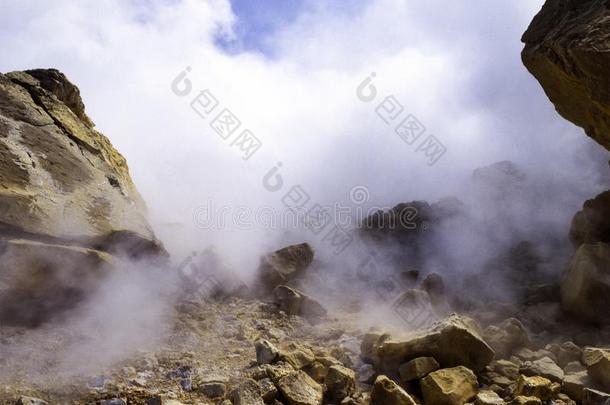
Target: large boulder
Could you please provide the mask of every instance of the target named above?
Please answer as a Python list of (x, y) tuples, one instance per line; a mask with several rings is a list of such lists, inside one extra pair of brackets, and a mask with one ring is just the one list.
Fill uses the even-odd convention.
[(404, 390), (397, 384), (385, 375), (380, 375), (375, 380), (371, 394), (371, 404), (380, 405), (415, 405), (416, 403), (414, 399)]
[(280, 309), (289, 315), (297, 315), (302, 317), (312, 323), (317, 323), (327, 315), (327, 311), (321, 304), (311, 297), (300, 291), (284, 285), (280, 285), (274, 289), (274, 298)]
[(594, 243), (599, 242), (610, 243), (610, 190), (600, 194), (593, 199), (587, 200), (584, 204), (582, 209), (573, 217), (570, 230), (570, 238), (573, 244), (577, 247), (585, 243)]
[(146, 208), (130, 177), (126, 160), (94, 126), (86, 116), (76, 88), (63, 74), (53, 69), (0, 74), (0, 166), (0, 223), (3, 227), (3, 233), (10, 232), (65, 239), (106, 237), (116, 231), (131, 231), (142, 239), (153, 242), (154, 235), (146, 219)]
[(564, 310), (575, 315), (584, 320), (601, 323), (610, 321), (610, 313), (607, 300), (610, 295), (610, 244), (601, 243), (584, 244), (579, 247), (571, 261), (567, 272), (563, 278), (561, 288), (562, 303)]
[(542, 9), (529, 26), (522, 39), (525, 44), (522, 54), (522, 60), (527, 68), (538, 80), (559, 114), (584, 129), (588, 135), (610, 151), (610, 63), (610, 43), (608, 39), (610, 32), (610, 4), (604, 1), (588, 0), (547, 0)]
[(584, 362), (587, 367), (588, 373), (593, 379), (602, 385), (605, 389), (610, 390), (610, 349), (590, 348), (586, 348), (583, 355)]
[(400, 365), (419, 357), (434, 357), (442, 367), (448, 368), (462, 365), (476, 371), (482, 371), (493, 359), (495, 354), (493, 350), (482, 338), (478, 326), (471, 318), (455, 315), (451, 316), (427, 329), (413, 333), (400, 340), (394, 339), (387, 340), (374, 347), (374, 358), (376, 369), (381, 372), (386, 371), (393, 373), (397, 373)]
[(431, 373), (420, 381), (425, 404), (428, 405), (461, 405), (466, 403), (473, 399), (478, 393), (478, 382), (476, 377), (472, 371), (462, 366), (451, 368), (438, 370)]
[(323, 387), (302, 371), (297, 371), (281, 377), (277, 384), (279, 390), (289, 405), (321, 405), (323, 401)]
[(146, 217), (146, 207), (130, 177), (126, 161), (105, 136), (95, 130), (93, 122), (86, 114), (78, 89), (59, 71), (52, 69), (38, 69), (29, 71), (0, 74), (0, 256), (0, 297), (0, 322), (35, 324), (43, 321), (56, 311), (73, 306), (91, 292), (117, 260), (166, 256), (165, 250), (155, 237)]
[(116, 265), (116, 260), (109, 254), (94, 250), (70, 246), (55, 245), (26, 240), (0, 240), (0, 320), (8, 324), (22, 324), (34, 326), (49, 318), (62, 309), (68, 309), (84, 299), (88, 292), (91, 292)]
[(279, 285), (288, 284), (293, 285), (304, 273), (311, 264), (314, 257), (314, 251), (308, 243), (288, 246), (262, 257), (260, 263), (258, 270), (258, 284), (257, 286), (262, 294), (269, 293)]

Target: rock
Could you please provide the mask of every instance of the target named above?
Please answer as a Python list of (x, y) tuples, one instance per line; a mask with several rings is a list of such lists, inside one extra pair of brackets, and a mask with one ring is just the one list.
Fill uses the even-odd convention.
[(527, 362), (523, 364), (520, 368), (521, 373), (527, 376), (541, 376), (555, 382), (561, 382), (564, 377), (564, 372), (553, 360), (548, 357), (543, 358), (532, 362)]
[(97, 288), (107, 276), (117, 269), (120, 261), (105, 252), (79, 247), (50, 244), (24, 239), (0, 241), (2, 248), (0, 254), (0, 320), (8, 324), (36, 326), (64, 310), (70, 309), (83, 300)]
[(108, 399), (99, 401), (98, 404), (101, 405), (127, 405), (127, 402), (124, 400), (120, 398), (111, 398), (113, 399)]
[(586, 371), (570, 374), (565, 375), (564, 379), (562, 383), (562, 392), (566, 394), (571, 398), (579, 402), (582, 402), (584, 389), (593, 385), (593, 381)]
[(264, 291), (269, 292), (276, 288), (277, 286), (293, 282), (305, 272), (312, 262), (314, 257), (314, 251), (308, 243), (303, 244), (288, 246), (265, 256), (261, 260), (258, 270), (258, 275), (260, 284)]
[[(130, 177), (126, 161), (112, 146), (107, 138), (95, 130), (86, 115), (76, 87), (61, 73), (54, 69), (40, 69), (31, 71), (0, 74), (0, 116), (10, 129), (6, 137), (0, 137), (0, 149), (8, 160), (3, 159), (1, 183), (4, 189), (1, 200), (3, 206), (0, 216), (0, 221), (15, 232), (22, 232), (42, 236), (67, 239), (85, 237), (105, 237), (114, 230), (127, 230), (153, 242), (154, 236), (145, 217), (146, 209)], [(71, 97), (49, 91), (60, 87), (70, 88)], [(25, 196), (46, 195), (46, 199), (32, 199)], [(68, 97), (70, 106), (63, 103)], [(51, 86), (47, 85), (52, 81), (58, 84)]]
[(506, 402), (495, 392), (490, 390), (481, 390), (476, 396), (474, 403), (476, 405), (502, 405)]
[(578, 361), (582, 358), (582, 351), (579, 346), (570, 341), (567, 341), (560, 345), (557, 354), (557, 364), (561, 367), (565, 367), (569, 363), (573, 362)]
[(375, 380), (371, 394), (371, 404), (380, 405), (416, 405), (416, 403), (412, 397), (398, 385), (393, 381), (384, 375), (380, 375)]
[(483, 339), (479, 333), (478, 327), (474, 321), (469, 318), (453, 315), (425, 330), (416, 332), (402, 340), (387, 340), (377, 346), (374, 350), (375, 364), (377, 371), (397, 372), (400, 365), (418, 357), (434, 357), (442, 367), (450, 367), (463, 365), (476, 371), (481, 371), (491, 362), (494, 356), (494, 351)]
[(281, 377), (276, 385), (289, 405), (321, 405), (323, 398), (323, 389), (321, 385), (316, 382), (303, 371), (297, 371)]
[(279, 285), (274, 291), (275, 302), (279, 305), (280, 310), (284, 311), (287, 315), (297, 315), (302, 317), (313, 323), (319, 322), (327, 313), (323, 306), (315, 300), (304, 293), (296, 289), (283, 285)]
[(329, 368), (324, 382), (327, 390), (327, 397), (333, 401), (340, 401), (354, 393), (356, 376), (354, 371), (345, 367), (338, 365), (334, 365)]
[(288, 363), (282, 361), (272, 365), (268, 365), (266, 369), (267, 374), (270, 379), (277, 385), (279, 380), (284, 376), (292, 373), (296, 370)]
[(557, 392), (557, 390), (551, 381), (543, 377), (538, 376), (528, 377), (521, 375), (515, 388), (515, 392), (517, 396), (536, 397), (543, 401), (550, 400)]
[(374, 363), (374, 355), (377, 346), (390, 338), (390, 335), (386, 333), (376, 332), (369, 332), (363, 335), (360, 347), (360, 356), (363, 361), (369, 363)]
[(606, 191), (587, 201), (583, 205), (582, 210), (575, 214), (572, 220), (569, 234), (571, 242), (577, 247), (583, 244), (593, 244), (599, 242), (610, 243), (610, 224), (609, 213), (610, 199), (610, 191)]
[(308, 366), (304, 368), (304, 371), (315, 381), (319, 383), (323, 383), (327, 375), (328, 371), (328, 366), (326, 366), (322, 363), (316, 360)]
[(472, 371), (467, 368), (462, 366), (451, 368), (438, 370), (431, 373), (421, 380), (421, 388), (426, 405), (461, 405), (466, 403), (473, 399), (476, 395), (478, 390), (478, 382), (476, 377)]
[(272, 402), (275, 398), (278, 392), (277, 388), (269, 378), (265, 378), (258, 381), (260, 392), (263, 399), (266, 403)]
[(496, 326), (490, 326), (486, 328), (483, 334), (483, 337), (488, 344), (492, 347), (498, 357), (503, 358), (508, 358), (516, 348), (517, 348), (529, 345), (530, 341), (528, 332), (520, 321), (514, 318), (508, 318), (500, 324)]
[[(53, 68), (0, 74), (0, 244), (11, 243), (15, 248), (10, 251), (12, 265), (0, 267), (0, 294), (3, 298), (0, 304), (0, 322), (17, 323), (34, 326), (48, 319), (49, 314), (57, 314), (76, 305), (92, 294), (99, 283), (90, 283), (106, 273), (106, 260), (97, 260), (102, 267), (95, 267), (95, 260), (85, 257), (86, 266), (81, 266), (77, 274), (70, 274), (77, 266), (75, 260), (64, 269), (58, 262), (57, 252), (62, 249), (70, 258), (107, 254), (121, 258), (138, 259), (148, 256), (163, 257), (167, 253), (156, 239), (146, 218), (146, 207), (131, 179), (126, 161), (104, 135), (95, 130), (85, 111), (78, 89), (60, 72)], [(50, 262), (45, 265), (44, 256), (48, 250), (54, 250)], [(84, 277), (82, 287), (76, 279), (80, 274)], [(79, 249), (87, 249), (87, 253), (75, 252)], [(10, 308), (18, 308), (17, 314)], [(24, 286), (30, 293), (24, 293)]]
[(535, 397), (521, 396), (516, 396), (511, 403), (511, 405), (540, 405), (543, 403), (542, 402), (539, 398)]
[(147, 400), (146, 405), (186, 405), (181, 402), (173, 399), (168, 399), (160, 396), (156, 396)]
[(586, 371), (586, 369), (582, 364), (580, 361), (575, 361), (568, 363), (564, 368), (564, 373), (567, 374), (571, 374), (578, 373), (584, 371)]
[(374, 382), (374, 378), (376, 374), (374, 367), (370, 364), (363, 364), (358, 370), (357, 377), (358, 375), (358, 381), (364, 383), (368, 384), (372, 384)]
[(420, 379), (426, 376), (430, 373), (439, 369), (441, 367), (436, 360), (432, 357), (419, 357), (401, 365), (399, 368), (399, 374), (402, 382), (407, 382)]
[(511, 378), (507, 377), (495, 372), (486, 371), (479, 374), (479, 380), (484, 384), (488, 386), (498, 386), (502, 388), (506, 388), (514, 383), (516, 379)]
[(266, 340), (259, 340), (255, 343), (255, 347), (257, 362), (260, 365), (272, 363), (277, 359), (279, 355), (279, 351), (273, 344)]
[(607, 149), (610, 149), (610, 82), (607, 73), (610, 69), (609, 46), (607, 39), (610, 29), (608, 25), (608, 6), (605, 2), (572, 0), (562, 1), (548, 0), (529, 26), (522, 39), (525, 44), (522, 54), (522, 61), (533, 76), (538, 80), (559, 114), (584, 129), (587, 134)]
[(258, 384), (254, 380), (250, 379), (246, 379), (231, 391), (229, 395), (233, 405), (263, 405), (264, 403)]
[(279, 356), (280, 360), (289, 364), (295, 369), (298, 370), (310, 365), (314, 362), (316, 358), (313, 352), (309, 348), (294, 342), (288, 344), (285, 348), (280, 351)]
[(210, 382), (198, 386), (198, 391), (201, 393), (210, 398), (223, 398), (226, 394), (226, 387), (224, 383), (218, 382)]
[(610, 394), (600, 391), (592, 389), (586, 388), (583, 393), (583, 398), (582, 405), (606, 405), (610, 404)]
[(501, 375), (506, 377), (514, 381), (518, 380), (519, 374), (519, 366), (511, 361), (505, 360), (497, 360), (490, 364), (490, 366), (493, 370)]
[(551, 405), (578, 405), (575, 401), (565, 394), (559, 393), (558, 395), (557, 393), (557, 398), (551, 401)]
[(41, 399), (30, 397), (25, 396), (21, 396), (17, 401), (17, 405), (46, 405), (49, 403)]
[(586, 348), (583, 354), (583, 360), (587, 368), (588, 374), (605, 388), (610, 389), (610, 349)]
[(562, 279), (561, 290), (562, 305), (564, 310), (577, 316), (584, 320), (594, 322), (610, 322), (610, 311), (607, 311), (607, 298), (610, 294), (610, 258), (610, 245), (602, 243), (594, 244), (584, 244), (579, 247), (571, 260), (568, 270)]

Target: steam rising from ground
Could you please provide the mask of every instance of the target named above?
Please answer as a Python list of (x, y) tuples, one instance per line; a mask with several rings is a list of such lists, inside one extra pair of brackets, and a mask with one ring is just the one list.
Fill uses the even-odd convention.
[[(352, 3), (346, 11), (308, 0), (293, 21), (282, 21), (273, 33), (255, 33), (266, 52), (240, 46), (239, 27), (244, 16), (226, 0), (195, 1), (74, 2), (65, 0), (48, 4), (26, 1), (5, 3), (0, 20), (0, 72), (38, 67), (57, 67), (79, 86), (89, 115), (127, 158), (135, 182), (148, 204), (155, 230), (178, 262), (192, 251), (214, 244), (245, 278), (251, 277), (261, 253), (304, 240), (312, 243), (331, 272), (358, 265), (365, 253), (334, 255), (326, 240), (304, 228), (264, 227), (252, 217), (246, 230), (235, 221), (248, 216), (238, 209), (269, 207), (279, 215), (286, 209), (281, 199), (297, 184), (309, 195), (308, 206), (341, 204), (355, 208), (390, 207), (400, 202), (456, 196), (468, 204), (471, 214), (486, 229), (458, 226), (441, 230), (430, 249), (429, 268), (438, 270), (435, 251), (454, 262), (444, 271), (457, 278), (465, 268), (479, 265), (522, 238), (544, 241), (549, 235), (566, 236), (570, 218), (583, 202), (606, 187), (605, 156), (579, 129), (562, 120), (520, 63), (520, 36), (543, 1), (492, 2), (474, 0), (469, 7), (438, 1), (372, 0)], [(111, 361), (148, 340), (142, 338), (165, 324), (168, 300), (157, 300), (159, 284), (137, 279), (110, 283), (72, 325), (83, 331), (100, 331), (91, 342)], [(406, 144), (375, 112), (377, 105), (390, 94), (446, 146), (447, 153), (432, 167), (416, 146)], [(210, 127), (211, 117), (201, 118), (189, 104), (205, 88), (226, 108), (262, 141), (263, 147), (248, 160)], [(489, 189), (473, 189), (472, 170), (501, 160), (513, 160), (529, 179), (516, 196), (489, 199)], [(373, 71), (378, 97), (370, 103), (356, 98), (356, 89)], [(232, 216), (219, 228), (202, 225), (201, 214), (212, 200), (211, 219), (227, 208)], [(191, 93), (182, 97), (172, 92), (170, 84), (188, 65)], [(72, 367), (92, 346), (68, 345), (60, 355)], [(284, 185), (275, 191), (264, 185), (264, 177), (275, 167)], [(367, 190), (367, 199), (355, 204), (349, 193), (357, 185)]]

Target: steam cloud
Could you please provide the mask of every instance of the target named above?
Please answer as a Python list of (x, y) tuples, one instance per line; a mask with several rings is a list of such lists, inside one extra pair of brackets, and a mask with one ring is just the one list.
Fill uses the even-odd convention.
[[(451, 274), (458, 278), (464, 268), (480, 266), (521, 237), (542, 241), (550, 235), (566, 235), (571, 217), (586, 199), (608, 187), (607, 170), (599, 170), (609, 158), (575, 127), (561, 119), (520, 62), (520, 37), (543, 0), (507, 2), (472, 1), (469, 7), (437, 0), (374, 0), (355, 2), (346, 11), (308, 0), (294, 19), (281, 23), (275, 31), (257, 33), (265, 51), (246, 47), (238, 36), (245, 17), (226, 0), (74, 2), (62, 0), (40, 6), (36, 1), (7, 2), (0, 17), (0, 72), (39, 67), (57, 67), (79, 86), (89, 115), (129, 161), (132, 177), (147, 202), (154, 228), (176, 260), (213, 243), (245, 278), (251, 277), (260, 254), (291, 243), (309, 241), (332, 271), (357, 264), (361, 257), (333, 255), (326, 244), (306, 229), (240, 228), (230, 219), (220, 230), (197, 226), (198, 209), (211, 200), (218, 207), (270, 207), (279, 213), (285, 209), (282, 199), (292, 186), (300, 185), (312, 203), (354, 205), (349, 193), (356, 185), (365, 187), (369, 196), (357, 206), (390, 207), (400, 202), (457, 196), (470, 207), (472, 216), (487, 229), (454, 227), (441, 230), (430, 249), (452, 263)], [(97, 341), (115, 360), (147, 341), (132, 338), (166, 323), (168, 300), (150, 298), (160, 285), (123, 280), (111, 284), (70, 325), (93, 331), (102, 324)], [(381, 101), (391, 94), (448, 149), (432, 167), (424, 155), (403, 141), (374, 111)], [(263, 144), (249, 160), (210, 127), (211, 117), (201, 118), (189, 104), (204, 89), (219, 101), (219, 109), (228, 108)], [(489, 198), (490, 189), (477, 189), (472, 183), (472, 170), (502, 160), (514, 161), (528, 178), (519, 195), (506, 200)], [(357, 97), (357, 87), (373, 73), (377, 99), (366, 103)], [(170, 85), (181, 73), (193, 86), (187, 96), (175, 95)], [(68, 346), (62, 359), (73, 368), (78, 356), (92, 346)], [(270, 190), (264, 181), (271, 171), (282, 178), (282, 189)], [(437, 257), (431, 255), (426, 265), (438, 271)]]

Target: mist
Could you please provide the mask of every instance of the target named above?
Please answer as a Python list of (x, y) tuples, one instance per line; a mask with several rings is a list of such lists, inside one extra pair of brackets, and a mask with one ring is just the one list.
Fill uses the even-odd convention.
[[(566, 238), (571, 219), (583, 202), (609, 187), (608, 154), (555, 112), (537, 82), (527, 73), (520, 60), (520, 37), (544, 1), (491, 2), (482, 0), (462, 2), (378, 0), (351, 1), (347, 7), (331, 7), (326, 2), (309, 0), (290, 13), (267, 16), (268, 29), (257, 31), (242, 8), (228, 0), (136, 1), (77, 2), (61, 0), (41, 6), (37, 1), (4, 1), (0, 22), (0, 72), (54, 66), (79, 87), (89, 116), (129, 162), (131, 176), (147, 204), (152, 227), (171, 255), (171, 264), (161, 265), (169, 274), (190, 253), (215, 246), (230, 268), (248, 283), (253, 280), (261, 255), (293, 243), (309, 242), (330, 283), (338, 283), (374, 251), (381, 273), (392, 274), (407, 251), (399, 242), (379, 249), (356, 233), (357, 218), (410, 201), (436, 202), (454, 196), (466, 206), (458, 216), (427, 233), (424, 258), (404, 266), (418, 266), (423, 275), (436, 271), (451, 281), (483, 269), (488, 262), (521, 241), (535, 242), (546, 259), (557, 255), (556, 246), (570, 248)], [(137, 276), (146, 269), (137, 269), (131, 278), (111, 281), (88, 305), (66, 320), (69, 329), (100, 330), (87, 344), (67, 345), (59, 356), (59, 368), (88, 373), (119, 360), (141, 348), (160, 344), (176, 299), (175, 278)], [(305, 213), (317, 205), (346, 208), (351, 222), (344, 227), (354, 240), (342, 251), (331, 243), (326, 233), (316, 234), (303, 223), (293, 224), (289, 200)], [(511, 179), (501, 178), (481, 185), (473, 177), (474, 170), (502, 161), (512, 161), (524, 179), (507, 186), (517, 195), (505, 196), (500, 189)], [(411, 115), (423, 130), (413, 143), (402, 138), (395, 128)], [(240, 124), (230, 134), (214, 125), (216, 117), (227, 108)], [(323, 304), (339, 306), (355, 291), (367, 291), (366, 280), (345, 290), (345, 296), (322, 296)], [(260, 145), (245, 151), (236, 139), (246, 130)], [(436, 139), (442, 152), (429, 157), (420, 145), (426, 139)], [(558, 275), (565, 269), (567, 254), (548, 264), (548, 273)], [(91, 347), (99, 348), (100, 358), (81, 360)], [(493, 291), (502, 291), (507, 302), (514, 298), (511, 290), (497, 284)], [(160, 333), (149, 341), (141, 332), (159, 328)], [(28, 341), (13, 349), (18, 353), (33, 344)]]

